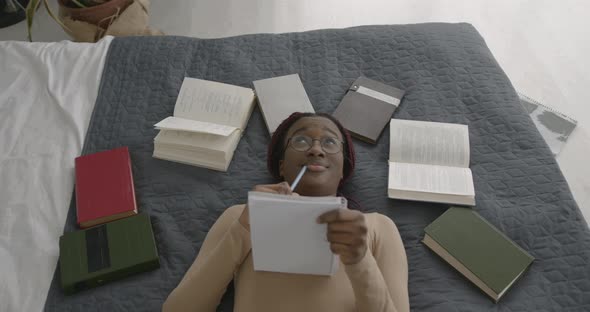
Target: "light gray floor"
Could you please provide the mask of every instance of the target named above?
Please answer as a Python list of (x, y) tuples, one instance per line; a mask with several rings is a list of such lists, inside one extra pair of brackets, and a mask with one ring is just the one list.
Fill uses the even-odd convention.
[[(528, 0), (518, 1), (457, 0), (439, 1), (407, 0), (394, 1), (388, 0), (321, 0), (153, 0), (152, 5), (152, 25), (168, 34), (205, 38), (222, 37), (253, 33), (277, 33), (372, 24), (399, 24), (429, 22), (469, 22), (478, 29), (517, 90), (578, 120), (578, 126), (557, 159), (575, 197), (587, 220), (590, 220), (590, 166), (587, 161), (590, 150), (590, 86), (590, 22), (588, 16), (590, 2), (581, 0), (549, 1)], [(34, 26), (34, 39), (41, 41), (54, 41), (68, 38), (42, 9)], [(21, 23), (6, 29), (0, 29), (0, 40), (24, 40), (26, 36), (25, 24)], [(55, 0), (49, 0), (55, 8)]]

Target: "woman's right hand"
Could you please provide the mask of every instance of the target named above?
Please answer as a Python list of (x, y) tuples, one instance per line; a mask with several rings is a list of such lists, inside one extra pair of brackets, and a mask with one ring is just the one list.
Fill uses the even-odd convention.
[[(286, 182), (282, 182), (277, 184), (257, 185), (253, 188), (253, 191), (287, 195), (299, 195), (296, 193), (292, 192), (290, 185)], [(249, 211), (247, 203), (238, 221), (249, 231), (250, 230), (249, 217)]]

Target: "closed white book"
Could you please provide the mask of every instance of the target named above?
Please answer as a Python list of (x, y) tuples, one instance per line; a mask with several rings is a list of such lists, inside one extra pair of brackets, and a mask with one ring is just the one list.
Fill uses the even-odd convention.
[(168, 117), (156, 124), (155, 128), (161, 130), (154, 140), (154, 157), (226, 172), (228, 167), (254, 107), (255, 97), (252, 89), (216, 82), (186, 77), (183, 82), (175, 106), (173, 116)]
[(248, 201), (254, 270), (299, 274), (322, 275), (332, 275), (338, 270), (340, 258), (331, 251), (326, 237), (327, 229), (327, 224), (319, 224), (315, 221), (321, 214), (333, 210), (347, 207), (347, 200), (341, 197), (313, 197), (282, 195), (259, 192), (248, 192)]
[(470, 155), (470, 150), (468, 129), (467, 125), (445, 123), (392, 119), (390, 123), (390, 149), (388, 194), (390, 198), (409, 200), (445, 203), (461, 205), (475, 205), (475, 194), (472, 173), (469, 167)]
[(315, 112), (315, 111), (308, 97), (298, 74), (283, 76), (254, 81), (253, 84), (255, 88), (263, 116), (270, 134), (272, 135), (281, 122), (295, 112)]

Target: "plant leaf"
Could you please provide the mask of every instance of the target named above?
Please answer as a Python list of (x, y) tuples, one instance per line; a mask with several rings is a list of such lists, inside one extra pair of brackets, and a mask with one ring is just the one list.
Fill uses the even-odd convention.
[(53, 20), (57, 23), (65, 30), (71, 32), (71, 29), (64, 24), (52, 11), (50, 7), (49, 8), (48, 0), (43, 0), (44, 5), (48, 13)]
[(31, 0), (28, 4), (26, 8), (26, 12), (27, 28), (28, 40), (32, 42), (32, 29), (33, 19), (37, 9), (40, 3), (40, 0)]
[(83, 4), (79, 1), (75, 0), (70, 0), (79, 7), (82, 8), (86, 8), (87, 6)]

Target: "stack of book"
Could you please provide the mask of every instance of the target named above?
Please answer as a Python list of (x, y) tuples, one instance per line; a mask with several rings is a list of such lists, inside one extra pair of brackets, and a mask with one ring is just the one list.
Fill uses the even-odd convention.
[(98, 286), (134, 274), (159, 268), (159, 260), (149, 215), (142, 213), (138, 214), (129, 152), (127, 146), (111, 150), (78, 157), (75, 161), (75, 173), (76, 177), (75, 188), (77, 223), (83, 230), (66, 233), (60, 237), (60, 259), (59, 263), (62, 288), (67, 295), (81, 290)]
[(255, 97), (252, 89), (216, 82), (186, 77), (183, 82), (174, 109), (173, 115), (157, 123), (155, 127), (160, 130), (154, 141), (154, 148), (153, 157), (202, 167), (220, 171), (227, 171), (235, 150), (244, 131), (254, 107)]

